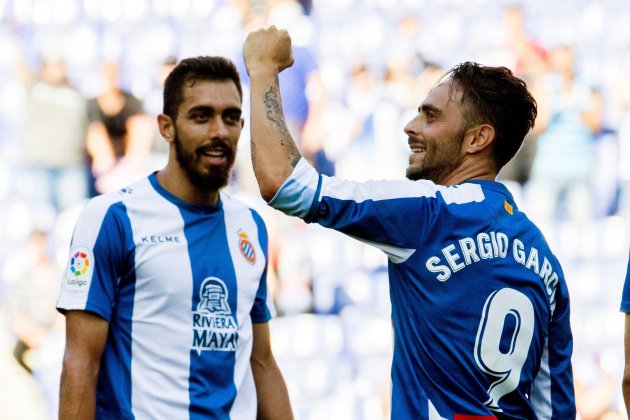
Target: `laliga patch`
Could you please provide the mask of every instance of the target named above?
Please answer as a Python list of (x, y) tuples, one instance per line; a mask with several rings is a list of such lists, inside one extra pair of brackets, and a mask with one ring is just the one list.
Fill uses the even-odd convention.
[(256, 254), (254, 248), (245, 232), (241, 230), (238, 231), (239, 241), (239, 248), (241, 253), (248, 263), (255, 264), (256, 260)]
[(69, 260), (63, 283), (64, 289), (70, 291), (86, 291), (89, 287), (92, 278), (94, 258), (91, 251), (84, 247), (78, 247), (72, 250)]

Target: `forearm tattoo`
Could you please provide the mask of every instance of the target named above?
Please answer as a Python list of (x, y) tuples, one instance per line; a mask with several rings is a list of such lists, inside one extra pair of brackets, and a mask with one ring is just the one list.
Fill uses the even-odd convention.
[(284, 145), (285, 136), (290, 136), (280, 105), (278, 92), (277, 92), (272, 85), (265, 94), (264, 99), (264, 104), (266, 109), (266, 113), (267, 119), (275, 124), (279, 128), (281, 136), (280, 137), (280, 143)]
[[(295, 144), (291, 140), (292, 138), (287, 126), (280, 104), (279, 79), (277, 76), (274, 85), (270, 86), (268, 90), (264, 95), (263, 101), (266, 111), (266, 116), (269, 121), (276, 125), (279, 131), (279, 139), (280, 145), (288, 148), (292, 165), (295, 166), (299, 160), (300, 155)], [(252, 158), (255, 157), (255, 151), (252, 147)]]

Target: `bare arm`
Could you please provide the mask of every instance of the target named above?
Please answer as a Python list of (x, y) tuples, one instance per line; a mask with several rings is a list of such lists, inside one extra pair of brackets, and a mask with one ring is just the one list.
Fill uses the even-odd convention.
[(307, 79), (307, 84), (308, 112), (301, 138), (302, 144), (302, 150), (312, 154), (317, 152), (323, 148), (323, 136), (320, 127), (326, 105), (328, 101), (326, 88), (318, 70), (310, 73)]
[(86, 148), (88, 153), (92, 159), (92, 171), (98, 176), (108, 171), (115, 166), (116, 158), (105, 126), (102, 122), (94, 121), (89, 124), (87, 130)]
[(278, 74), (293, 64), (290, 37), (286, 31), (277, 29), (273, 26), (267, 29), (262, 29), (249, 34), (243, 47), (243, 56), (251, 82), (251, 145), (252, 163), (262, 197), (267, 201), (271, 200), (282, 184), (290, 175), (301, 156), (287, 128), (282, 107), (282, 100), (280, 94)]
[(126, 122), (127, 130), (127, 144), (125, 154), (125, 158), (128, 158), (134, 161), (139, 161), (143, 163), (150, 157), (152, 151), (154, 138), (154, 126), (155, 122), (148, 114), (138, 114), (130, 117)]
[(75, 420), (94, 419), (96, 408), (96, 389), (99, 367), (108, 332), (108, 322), (98, 316), (82, 311), (68, 311), (66, 315), (66, 344), (61, 377), (59, 415), (59, 420)]
[(291, 407), (287, 389), (285, 382), (273, 356), (271, 349), (269, 328), (268, 323), (253, 323), (253, 346), (251, 358), (251, 365), (254, 377), (257, 392), (258, 410), (257, 418), (261, 420), (271, 419), (276, 420), (289, 420), (293, 419)]
[(625, 331), (624, 338), (625, 360), (625, 366), (622, 383), (622, 390), (624, 398), (627, 413), (630, 418), (630, 314), (625, 314)]

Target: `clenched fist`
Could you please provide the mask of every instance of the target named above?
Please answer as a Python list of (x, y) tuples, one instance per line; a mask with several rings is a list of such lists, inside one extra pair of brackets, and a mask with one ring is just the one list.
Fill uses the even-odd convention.
[(249, 34), (246, 39), (243, 46), (243, 57), (250, 78), (254, 75), (261, 72), (267, 73), (271, 72), (277, 74), (283, 70), (293, 65), (294, 61), (291, 46), (291, 38), (286, 30), (279, 30), (274, 25), (266, 29), (260, 29)]

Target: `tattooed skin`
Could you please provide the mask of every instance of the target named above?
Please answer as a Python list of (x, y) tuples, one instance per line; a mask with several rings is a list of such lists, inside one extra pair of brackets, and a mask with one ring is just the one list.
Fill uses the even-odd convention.
[[(266, 118), (271, 122), (279, 129), (279, 134), (278, 139), (280, 145), (288, 149), (290, 159), (292, 167), (296, 166), (301, 156), (294, 143), (285, 121), (281, 106), (281, 99), (279, 91), (279, 79), (276, 75), (275, 83), (265, 92), (263, 101), (266, 111)], [(252, 160), (255, 165), (255, 149), (252, 137)]]
[(255, 167), (256, 163), (256, 145), (254, 140), (253, 135), (250, 135), (250, 143), (251, 157), (252, 163)]
[(284, 136), (291, 136), (286, 125), (280, 106), (278, 90), (278, 79), (276, 79), (276, 87), (270, 86), (269, 90), (265, 93), (264, 100), (264, 104), (267, 111), (266, 115), (268, 120), (274, 123), (280, 130), (281, 135), (280, 140), (281, 144), (284, 145)]

